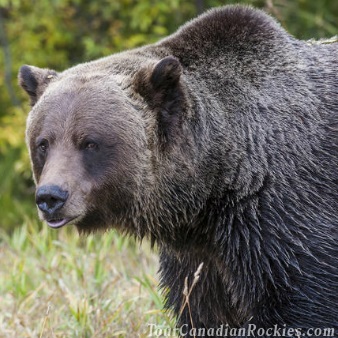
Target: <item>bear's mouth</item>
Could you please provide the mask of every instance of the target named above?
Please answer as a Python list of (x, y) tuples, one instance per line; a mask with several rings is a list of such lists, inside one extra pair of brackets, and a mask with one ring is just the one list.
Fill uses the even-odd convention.
[(55, 229), (63, 227), (65, 225), (70, 222), (74, 218), (61, 218), (57, 219), (53, 219), (47, 220), (47, 222), (48, 226)]

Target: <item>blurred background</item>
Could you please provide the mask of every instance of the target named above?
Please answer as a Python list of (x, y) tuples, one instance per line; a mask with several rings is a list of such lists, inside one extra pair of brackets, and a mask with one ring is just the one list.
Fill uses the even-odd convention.
[(304, 39), (330, 37), (338, 33), (338, 1), (326, 0), (317, 1), (307, 0), (248, 0), (244, 1), (198, 0), (168, 0), (164, 1), (128, 0), (98, 0), (94, 1), (84, 0), (0, 0), (0, 167), (0, 228), (10, 231), (36, 217), (34, 202), (34, 190), (24, 138), (25, 121), (29, 106), (27, 98), (18, 87), (16, 78), (19, 67), (23, 64), (31, 64), (41, 67), (52, 68), (59, 71), (76, 64), (142, 45), (154, 42), (176, 30), (181, 24), (212, 7), (233, 3), (245, 3), (263, 9), (278, 19), (284, 28), (297, 38)]

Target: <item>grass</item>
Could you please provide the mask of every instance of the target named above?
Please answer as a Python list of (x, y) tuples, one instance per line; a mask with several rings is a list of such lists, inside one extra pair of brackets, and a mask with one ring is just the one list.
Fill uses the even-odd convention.
[(158, 266), (156, 254), (151, 251), (147, 243), (139, 244), (128, 238), (122, 237), (113, 231), (102, 234), (91, 235), (87, 237), (79, 237), (75, 228), (70, 227), (55, 231), (44, 226), (40, 231), (34, 222), (28, 222), (9, 235), (5, 232), (0, 232), (0, 337), (68, 337), (103, 337), (115, 337), (140, 338), (149, 336), (149, 325), (153, 324), (173, 327), (173, 321), (163, 310), (162, 298), (157, 289), (156, 271)]

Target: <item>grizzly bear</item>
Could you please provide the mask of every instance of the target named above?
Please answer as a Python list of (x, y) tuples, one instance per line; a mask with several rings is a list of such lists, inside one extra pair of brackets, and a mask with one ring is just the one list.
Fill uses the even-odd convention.
[[(156, 43), (76, 66), (61, 72), (24, 65), (19, 71), (19, 83), (30, 96), (32, 108), (27, 121), (27, 139), (36, 185), (36, 201), (40, 216), (52, 229), (73, 223), (83, 233), (112, 227), (141, 239), (148, 238), (160, 250), (160, 276), (167, 306), (176, 314), (179, 334), (186, 337), (208, 337), (240, 335), (245, 336), (313, 336), (338, 335), (338, 45), (300, 41), (289, 35), (269, 15), (249, 7), (231, 6), (211, 10), (180, 28), (176, 33)], [(199, 266), (201, 276), (192, 289), (193, 277)], [(191, 288), (189, 295), (183, 293), (185, 287)]]

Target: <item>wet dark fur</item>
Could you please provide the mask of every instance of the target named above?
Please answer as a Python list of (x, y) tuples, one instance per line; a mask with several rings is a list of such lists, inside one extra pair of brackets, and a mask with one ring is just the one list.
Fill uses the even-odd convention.
[[(98, 174), (83, 223), (76, 224), (81, 231), (113, 225), (140, 238), (147, 237), (159, 246), (161, 285), (165, 290), (167, 306), (178, 315), (183, 299), (184, 278), (188, 275), (190, 283), (200, 263), (204, 262), (200, 280), (190, 296), (191, 321), (187, 307), (178, 320), (178, 325), (186, 324), (200, 328), (218, 327), (222, 324), (238, 327), (254, 324), (262, 328), (285, 325), (292, 328), (335, 328), (338, 335), (338, 169), (337, 165), (338, 153), (338, 44), (309, 44), (292, 38), (272, 19), (261, 12), (244, 7), (224, 7), (210, 12), (185, 25), (176, 33), (158, 43), (76, 67), (58, 75), (54, 82), (69, 78), (103, 87), (109, 77), (119, 73), (122, 79), (118, 84), (119, 92), (111, 96), (109, 100), (127, 100), (120, 113), (138, 118), (140, 122), (131, 129), (122, 129), (123, 137), (130, 140), (130, 146), (116, 150), (117, 171), (122, 170), (127, 178), (121, 186), (112, 172), (105, 168)], [(36, 75), (24, 68), (20, 78), (21, 84), (31, 95), (29, 86), (37, 87)], [(38, 122), (31, 122), (27, 138), (34, 155), (32, 140), (39, 133)], [(104, 96), (98, 105), (109, 107), (108, 99)], [(109, 113), (101, 108), (95, 114)], [(146, 140), (139, 141), (144, 130)], [(35, 179), (39, 183), (39, 173), (35, 172)], [(116, 109), (108, 114), (119, 114)], [(30, 114), (37, 114), (38, 108)], [(40, 106), (44, 104), (42, 95)]]

